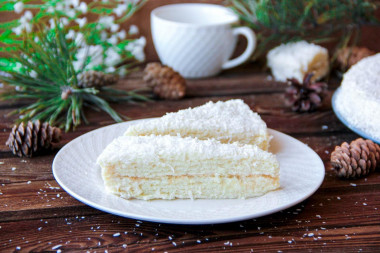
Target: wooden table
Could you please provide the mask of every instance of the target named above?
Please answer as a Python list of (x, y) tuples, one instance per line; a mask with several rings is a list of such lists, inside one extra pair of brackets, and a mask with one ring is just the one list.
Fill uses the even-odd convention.
[[(116, 106), (117, 110), (134, 119), (162, 116), (167, 112), (200, 105), (208, 101), (227, 100), (233, 98), (241, 98), (252, 108), (258, 111), (269, 127), (290, 135), (309, 145), (324, 161), (326, 174), (323, 184), (317, 192), (302, 203), (283, 211), (260, 218), (227, 224), (194, 226), (162, 224), (134, 220), (111, 215), (85, 205), (68, 195), (55, 181), (52, 173), (51, 166), (56, 151), (49, 155), (26, 159), (16, 158), (4, 144), (8, 136), (14, 118), (5, 117), (7, 113), (21, 105), (21, 101), (11, 104), (7, 102), (0, 102), (0, 252), (21, 251), (57, 251), (136, 252), (181, 252), (186, 251), (197, 252), (216, 251), (263, 252), (292, 251), (296, 250), (333, 252), (340, 251), (378, 251), (380, 246), (380, 173), (376, 172), (363, 179), (355, 180), (342, 180), (337, 178), (331, 169), (329, 161), (330, 155), (335, 146), (359, 137), (341, 124), (331, 109), (329, 97), (322, 109), (316, 113), (297, 114), (290, 111), (284, 104), (283, 94), (286, 86), (270, 81), (269, 74), (258, 71), (251, 65), (226, 72), (216, 78), (188, 81), (188, 97), (178, 101), (155, 101), (144, 106), (123, 104)], [(82, 134), (94, 129), (114, 123), (106, 114), (89, 111), (88, 117), (92, 124), (79, 127), (73, 132), (66, 133), (60, 147)], [(141, 85), (141, 73), (137, 73), (122, 82), (118, 85), (131, 88)], [(330, 85), (330, 95), (338, 85)]]

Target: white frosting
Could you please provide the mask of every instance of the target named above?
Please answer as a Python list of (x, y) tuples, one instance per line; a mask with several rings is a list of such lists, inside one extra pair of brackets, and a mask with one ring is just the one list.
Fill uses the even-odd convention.
[(336, 106), (338, 110), (349, 123), (355, 127), (360, 129), (376, 139), (380, 139), (380, 53), (365, 58), (354, 65), (345, 73), (341, 86), (341, 91), (336, 101)]
[(251, 110), (241, 99), (235, 99), (224, 102), (220, 101), (214, 103), (210, 102), (198, 107), (181, 110), (175, 113), (169, 113), (158, 119), (153, 120), (130, 126), (124, 135), (151, 135), (149, 134), (163, 135), (168, 134), (173, 135), (190, 136), (202, 139), (214, 138), (222, 142), (238, 141), (247, 144), (257, 144), (252, 142), (254, 138), (259, 138), (258, 143), (265, 142), (262, 148), (267, 147), (268, 140), (266, 124), (261, 119), (259, 115)]
[(135, 176), (148, 177), (162, 175), (214, 174), (216, 173), (231, 174), (243, 174), (247, 175), (261, 173), (269, 175), (278, 175), (278, 163), (274, 155), (268, 152), (262, 150), (256, 146), (250, 145), (242, 145), (237, 143), (229, 144), (223, 144), (214, 139), (206, 140), (199, 140), (191, 137), (183, 138), (176, 136), (164, 135), (166, 136), (152, 136), (123, 136), (119, 137), (109, 144), (98, 158), (97, 162), (102, 168), (113, 167), (112, 173), (120, 174), (120, 176)]
[(320, 57), (319, 61), (326, 61), (321, 64), (317, 62), (315, 62), (316, 67), (319, 64), (328, 67), (328, 53), (327, 49), (315, 44), (309, 43), (305, 41), (300, 41), (298, 42), (283, 44), (269, 51), (267, 55), (267, 65), (270, 67), (275, 80), (285, 82), (289, 78), (295, 78), (301, 82), (303, 80), (305, 73), (309, 72), (310, 64), (315, 61), (316, 56)]

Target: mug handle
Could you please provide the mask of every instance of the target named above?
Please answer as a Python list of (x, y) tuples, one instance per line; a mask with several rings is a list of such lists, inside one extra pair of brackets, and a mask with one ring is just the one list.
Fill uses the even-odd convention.
[(232, 32), (234, 36), (242, 35), (246, 37), (247, 39), (247, 46), (245, 51), (239, 56), (233, 59), (226, 62), (222, 65), (222, 69), (227, 69), (235, 67), (241, 64), (250, 58), (256, 46), (256, 36), (255, 34), (250, 28), (246, 27), (237, 27), (239, 28), (234, 28)]

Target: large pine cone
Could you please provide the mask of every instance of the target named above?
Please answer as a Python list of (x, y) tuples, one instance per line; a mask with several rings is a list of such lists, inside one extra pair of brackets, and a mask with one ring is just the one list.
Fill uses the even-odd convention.
[(359, 138), (349, 144), (345, 142), (340, 146), (336, 146), (334, 150), (331, 155), (331, 163), (336, 172), (339, 177), (346, 178), (359, 178), (367, 175), (378, 167), (380, 167), (380, 146), (376, 144), (370, 140), (366, 140)]
[(144, 75), (143, 79), (149, 86), (153, 88), (153, 93), (160, 98), (163, 99), (175, 100), (184, 97), (186, 89), (186, 82), (184, 78), (177, 72), (168, 66), (164, 66), (159, 63), (148, 63), (144, 71)]
[(107, 74), (100, 71), (89, 70), (78, 75), (78, 86), (82, 88), (89, 88), (93, 87), (95, 88), (99, 88), (103, 86), (106, 86), (115, 84), (119, 80), (119, 76), (117, 75), (111, 74)]
[(14, 154), (20, 157), (32, 157), (36, 153), (40, 151), (47, 150), (51, 148), (53, 143), (58, 143), (61, 138), (61, 131), (59, 128), (50, 126), (49, 123), (45, 123), (41, 124), (39, 120), (33, 122), (29, 120), (28, 124), (22, 123), (18, 125), (14, 125), (8, 139), (6, 143)]
[(375, 52), (364, 47), (347, 47), (338, 51), (337, 60), (337, 62), (342, 70), (346, 70), (359, 61), (364, 58), (375, 54)]
[(291, 86), (286, 90), (285, 97), (292, 110), (296, 112), (311, 112), (315, 110), (322, 105), (324, 97), (326, 96), (327, 84), (322, 82), (312, 82), (313, 73), (306, 73), (302, 83), (301, 83), (296, 79), (288, 79), (288, 84)]

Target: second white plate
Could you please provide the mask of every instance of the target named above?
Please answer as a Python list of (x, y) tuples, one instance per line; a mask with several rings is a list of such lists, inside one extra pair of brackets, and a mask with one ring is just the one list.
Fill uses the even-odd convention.
[(290, 207), (306, 199), (318, 189), (324, 179), (325, 171), (323, 163), (317, 154), (303, 143), (289, 136), (274, 130), (269, 130), (273, 137), (270, 150), (275, 154), (280, 164), (280, 180), (281, 188), (260, 197), (245, 199), (206, 200), (155, 200), (151, 201), (133, 200), (126, 200), (108, 193), (104, 189), (99, 166), (95, 164), (97, 157), (112, 140), (125, 132), (129, 125), (140, 122), (144, 120), (138, 120), (112, 125), (92, 131), (75, 139), (63, 147), (56, 156), (53, 162), (53, 175), (62, 188), (75, 198), (84, 203), (100, 210), (113, 214), (129, 218), (157, 222), (179, 224), (211, 224), (231, 222), (254, 218), (270, 214)]
[(380, 139), (373, 136), (368, 133), (364, 130), (351, 124), (343, 115), (338, 109), (337, 104), (337, 97), (340, 96), (341, 92), (341, 88), (339, 87), (334, 93), (332, 97), (332, 108), (334, 112), (337, 117), (344, 125), (357, 134), (367, 139), (369, 139), (376, 143), (380, 144)]

